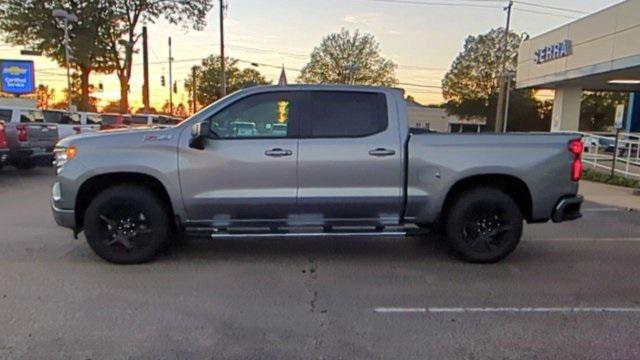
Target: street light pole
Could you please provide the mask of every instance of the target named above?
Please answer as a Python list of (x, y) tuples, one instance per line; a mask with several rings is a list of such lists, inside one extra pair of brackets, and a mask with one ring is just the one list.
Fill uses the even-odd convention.
[(510, 0), (508, 4), (504, 9), (507, 13), (507, 18), (503, 40), (501, 68), (499, 79), (499, 92), (496, 112), (495, 131), (499, 132), (503, 129), (504, 123), (504, 115), (503, 110), (505, 102), (505, 89), (507, 85), (505, 75), (506, 66), (507, 62), (508, 42), (510, 27), (511, 14), (514, 2), (513, 0)]
[(53, 10), (52, 14), (55, 18), (62, 19), (64, 28), (64, 37), (63, 44), (65, 48), (65, 60), (67, 80), (67, 92), (68, 110), (71, 111), (72, 109), (72, 94), (70, 72), (70, 66), (69, 62), (70, 58), (70, 41), (68, 25), (69, 25), (69, 21), (76, 22), (79, 20), (75, 15), (69, 13), (61, 9), (57, 9)]
[(221, 64), (221, 90), (220, 88), (221, 97), (224, 97), (226, 94), (226, 84), (225, 63), (224, 40), (224, 11), (225, 9), (224, 0), (219, 1), (220, 7), (220, 44), (221, 50), (220, 48)]
[(173, 89), (172, 68), (172, 60), (173, 62), (172, 53), (172, 44), (171, 37), (168, 38), (169, 54), (169, 101), (170, 115), (173, 115), (173, 106), (172, 99)]

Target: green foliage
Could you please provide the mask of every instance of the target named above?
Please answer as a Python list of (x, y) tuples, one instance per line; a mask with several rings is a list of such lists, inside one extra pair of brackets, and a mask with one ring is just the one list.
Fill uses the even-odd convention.
[(628, 99), (628, 94), (620, 92), (584, 92), (582, 97), (580, 121), (580, 130), (585, 131), (605, 131), (610, 129), (614, 123), (615, 109), (616, 105), (626, 103)]
[[(454, 61), (451, 68), (446, 74), (442, 83), (444, 97), (447, 101), (446, 108), (449, 114), (457, 115), (466, 117), (479, 116), (487, 119), (487, 128), (493, 129), (495, 122), (495, 117), (499, 87), (499, 79), (502, 68), (502, 51), (505, 32), (502, 27), (477, 36), (470, 36), (465, 40), (464, 49)], [(533, 96), (533, 92), (529, 90), (511, 91), (508, 131), (539, 131), (548, 130), (550, 122), (550, 115), (543, 112), (542, 105)], [(517, 66), (517, 52), (523, 37), (519, 35), (510, 31), (507, 43), (506, 71), (511, 72), (515, 71)], [(512, 88), (516, 84), (512, 82)]]
[(638, 180), (625, 178), (614, 174), (614, 177), (611, 177), (609, 173), (605, 173), (591, 169), (584, 169), (582, 178), (585, 180), (604, 183), (612, 185), (628, 187), (633, 188), (640, 188), (640, 181)]
[(343, 28), (340, 33), (334, 33), (324, 37), (320, 45), (313, 50), (310, 61), (301, 71), (298, 81), (305, 83), (321, 83), (358, 84), (380, 86), (392, 86), (398, 83), (395, 74), (396, 65), (390, 60), (385, 59), (381, 54), (379, 43), (375, 39), (373, 35), (367, 33), (362, 34), (358, 31), (352, 34)]
[(61, 21), (53, 17), (52, 13), (53, 9), (65, 9), (68, 13), (78, 16), (78, 22), (69, 22), (70, 53), (71, 52), (70, 66), (81, 73), (81, 82), (77, 89), (83, 95), (76, 97), (76, 103), (81, 110), (89, 110), (90, 106), (89, 89), (89, 75), (93, 72), (109, 73), (115, 69), (109, 55), (109, 42), (112, 36), (111, 18), (115, 15), (108, 0), (83, 1), (79, 0), (52, 0), (48, 1), (34, 0), (5, 0), (0, 3), (0, 30), (3, 35), (4, 41), (17, 46), (23, 46), (41, 51), (48, 57), (54, 60), (61, 66), (65, 66), (64, 28)]
[[(202, 60), (201, 65), (196, 67), (196, 84), (197, 90), (196, 95), (197, 101), (200, 105), (205, 106), (219, 99), (221, 95), (220, 91), (221, 87), (221, 69), (220, 56), (212, 55)], [(237, 66), (238, 60), (231, 58), (225, 58), (225, 71), (227, 87), (227, 93), (231, 93), (240, 89), (252, 86), (270, 84), (261, 73), (254, 69), (248, 68), (241, 70)], [(193, 81), (190, 77), (185, 83), (185, 87), (191, 94), (193, 91)]]

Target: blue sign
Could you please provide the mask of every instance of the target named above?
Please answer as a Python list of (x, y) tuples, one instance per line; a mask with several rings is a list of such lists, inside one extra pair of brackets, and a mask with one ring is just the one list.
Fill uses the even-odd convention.
[(27, 94), (35, 92), (34, 65), (33, 61), (17, 60), (0, 60), (0, 91), (12, 94)]
[(534, 56), (534, 60), (536, 64), (541, 64), (571, 55), (572, 51), (572, 44), (571, 40), (564, 40), (564, 41), (554, 44), (546, 46), (535, 51)]

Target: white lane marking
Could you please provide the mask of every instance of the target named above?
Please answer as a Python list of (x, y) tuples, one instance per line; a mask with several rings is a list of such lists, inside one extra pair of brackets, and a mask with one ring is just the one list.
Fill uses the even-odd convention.
[(427, 311), (427, 309), (425, 308), (410, 308), (388, 307), (379, 307), (374, 309), (375, 312), (380, 313), (423, 313)]
[(640, 237), (628, 237), (624, 238), (527, 238), (522, 240), (538, 242), (542, 241), (586, 241), (599, 242), (597, 241), (606, 242), (640, 242)]
[(607, 208), (606, 207), (604, 208), (585, 208), (581, 209), (581, 211), (586, 212), (616, 212), (622, 210), (619, 208), (615, 208), (611, 207)]
[(599, 313), (606, 312), (625, 313), (636, 312), (640, 313), (640, 308), (610, 307), (465, 307), (458, 307), (440, 308), (436, 307), (424, 308), (380, 307), (376, 307), (373, 312), (380, 313), (468, 313)]

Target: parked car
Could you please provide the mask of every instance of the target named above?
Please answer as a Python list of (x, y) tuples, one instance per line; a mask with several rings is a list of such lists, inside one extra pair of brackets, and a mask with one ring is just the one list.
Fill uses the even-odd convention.
[(102, 118), (101, 114), (97, 113), (89, 112), (78, 112), (80, 117), (80, 121), (82, 126), (82, 133), (91, 133), (96, 132), (100, 130), (102, 125)]
[(127, 114), (111, 113), (102, 113), (101, 116), (102, 121), (100, 129), (101, 130), (125, 129), (131, 126), (131, 115)]
[[(63, 139), (57, 146), (58, 176), (52, 191), (53, 217), (59, 225), (73, 229), (75, 235), (84, 230), (89, 245), (101, 257), (114, 263), (137, 263), (151, 260), (172, 238), (172, 232), (202, 232), (213, 238), (260, 236), (404, 236), (408, 234), (424, 235), (423, 228), (445, 234), (451, 247), (465, 260), (476, 262), (496, 262), (515, 250), (523, 232), (523, 222), (560, 222), (579, 218), (582, 199), (577, 193), (582, 169), (580, 136), (571, 134), (411, 134), (402, 90), (352, 86), (300, 85), (256, 87), (242, 90), (220, 100), (174, 128), (145, 130)], [(255, 132), (233, 132), (233, 124), (255, 123)], [(286, 132), (273, 137), (268, 125), (286, 123)]]
[(20, 169), (28, 169), (40, 165), (50, 166), (53, 158), (53, 150), (55, 145), (58, 140), (58, 128), (56, 124), (48, 123), (44, 122), (44, 116), (41, 110), (35, 109), (4, 106), (0, 108), (0, 121), (4, 122), (6, 140), (9, 148), (8, 163)]
[(166, 115), (158, 114), (150, 114), (138, 113), (131, 116), (132, 127), (146, 127), (144, 126), (153, 127), (171, 127), (176, 125), (182, 121), (182, 119)]
[(2, 169), (8, 158), (9, 148), (8, 149), (8, 144), (6, 138), (5, 123), (2, 121), (0, 121), (0, 170)]
[(60, 138), (64, 138), (68, 136), (75, 135), (85, 132), (95, 131), (95, 125), (87, 125), (83, 124), (80, 113), (75, 112), (71, 112), (63, 110), (44, 110), (43, 113), (45, 122), (59, 125), (58, 126), (58, 134)]

